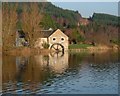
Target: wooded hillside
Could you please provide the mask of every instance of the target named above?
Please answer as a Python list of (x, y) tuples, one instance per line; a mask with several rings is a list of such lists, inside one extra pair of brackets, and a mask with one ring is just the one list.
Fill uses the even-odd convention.
[(118, 21), (118, 17), (116, 16), (110, 15), (108, 14), (94, 13), (92, 17), (88, 18), (83, 18), (79, 12), (77, 11), (67, 10), (57, 7), (51, 3), (49, 2), (44, 2), (34, 3), (26, 2), (28, 3), (23, 2), (25, 3), (3, 3), (2, 10), (3, 14), (2, 19), (2, 24), (3, 42), (3, 46), (6, 46), (6, 48), (10, 48), (15, 47), (15, 40), (16, 32), (18, 29), (22, 29), (25, 32), (27, 41), (31, 44), (28, 45), (33, 46), (35, 40), (41, 36), (38, 34), (41, 29), (47, 29), (51, 28), (54, 30), (59, 28), (65, 33), (69, 36), (70, 43), (82, 43), (101, 44), (108, 44), (106, 45), (115, 44), (119, 44), (120, 41), (118, 39), (118, 28), (119, 26)]

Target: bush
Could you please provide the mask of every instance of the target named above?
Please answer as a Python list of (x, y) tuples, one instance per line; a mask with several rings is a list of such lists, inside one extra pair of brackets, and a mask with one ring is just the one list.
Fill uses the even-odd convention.
[(42, 45), (44, 49), (48, 49), (49, 48), (49, 44), (45, 42), (42, 44)]
[(120, 40), (116, 39), (112, 39), (114, 40), (110, 40), (110, 44), (111, 43), (119, 45), (120, 44)]

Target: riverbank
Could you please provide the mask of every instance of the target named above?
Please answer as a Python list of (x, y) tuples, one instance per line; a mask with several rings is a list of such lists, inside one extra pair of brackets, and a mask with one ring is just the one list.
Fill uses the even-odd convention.
[[(40, 54), (44, 54), (42, 55), (48, 54), (52, 51), (48, 49), (31, 48), (27, 47), (19, 47), (21, 48), (16, 48), (11, 50), (5, 51), (3, 51), (3, 54), (10, 55), (12, 55), (17, 56), (15, 55), (20, 56), (30, 56)], [(68, 49), (67, 52), (86, 52), (93, 53), (93, 52), (97, 53), (95, 52), (99, 53), (103, 53), (111, 50), (117, 52), (118, 52), (118, 51), (120, 48), (117, 46), (110, 47), (108, 46), (86, 46), (88, 47), (78, 48)]]
[(3, 54), (8, 55), (21, 56), (30, 56), (38, 54), (46, 54), (50, 53), (50, 50), (46, 49), (33, 48), (25, 47), (21, 47), (19, 48), (18, 48), (6, 51), (3, 51)]
[(116, 51), (117, 52), (120, 48), (117, 46), (110, 47), (108, 46), (103, 45), (105, 46), (98, 45), (100, 46), (91, 46), (84, 48), (78, 48), (76, 49), (72, 48), (74, 49), (69, 49), (70, 52), (82, 52), (86, 51), (91, 53), (92, 52), (98, 52), (102, 53), (103, 51), (103, 53), (111, 50), (114, 51)]

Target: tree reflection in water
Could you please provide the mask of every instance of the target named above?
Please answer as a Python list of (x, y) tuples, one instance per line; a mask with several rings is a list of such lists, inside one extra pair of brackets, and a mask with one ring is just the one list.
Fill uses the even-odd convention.
[[(86, 92), (90, 92), (87, 90), (92, 90), (92, 92), (96, 92), (100, 91), (97, 89), (101, 88), (101, 90), (107, 88), (110, 90), (114, 87), (115, 91), (117, 87), (117, 70), (118, 66), (117, 63), (119, 63), (118, 59), (118, 55), (119, 54), (110, 52), (104, 53), (85, 53), (87, 52), (79, 53), (71, 53), (65, 52), (64, 55), (53, 54), (43, 55), (37, 55), (28, 57), (12, 56), (4, 56), (3, 54), (3, 64), (2, 69), (3, 67), (2, 74), (3, 92), (13, 92), (18, 93), (19, 91), (24, 93), (28, 92), (29, 93), (33, 93), (42, 92), (46, 93), (46, 91), (50, 93), (52, 91), (56, 93), (57, 91), (66, 92), (77, 92), (79, 93), (83, 91)], [(52, 86), (56, 86), (54, 91)], [(76, 87), (80, 84), (79, 88)], [(102, 86), (105, 84), (107, 86)], [(93, 87), (94, 85), (94, 89), (92, 89)]]

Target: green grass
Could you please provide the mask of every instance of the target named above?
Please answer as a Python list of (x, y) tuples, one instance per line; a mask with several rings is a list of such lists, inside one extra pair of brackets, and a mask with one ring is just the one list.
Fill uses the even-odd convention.
[(85, 44), (70, 44), (69, 47), (69, 49), (81, 49), (79, 48), (86, 49), (88, 47), (92, 46), (93, 45)]

